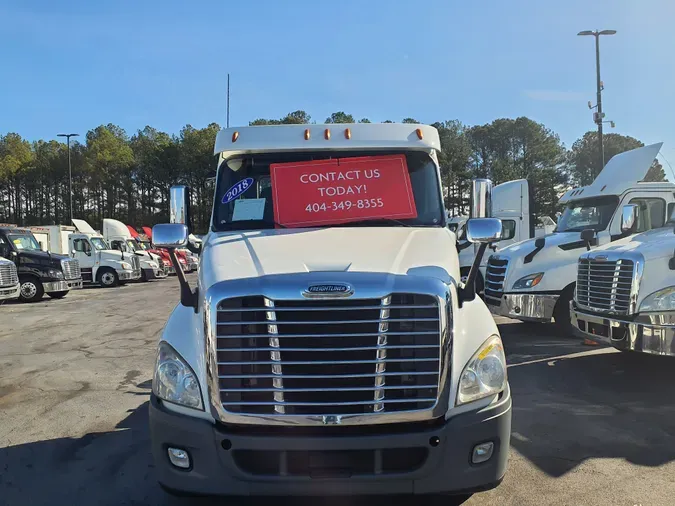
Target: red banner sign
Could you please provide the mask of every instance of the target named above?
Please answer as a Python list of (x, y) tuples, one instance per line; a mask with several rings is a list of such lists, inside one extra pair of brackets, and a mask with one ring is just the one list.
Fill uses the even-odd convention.
[(384, 218), (399, 219), (417, 218), (417, 213), (405, 155), (390, 155), (303, 162), (270, 164), (275, 222), (288, 227), (308, 227), (329, 224), (336, 224), (359, 220)]

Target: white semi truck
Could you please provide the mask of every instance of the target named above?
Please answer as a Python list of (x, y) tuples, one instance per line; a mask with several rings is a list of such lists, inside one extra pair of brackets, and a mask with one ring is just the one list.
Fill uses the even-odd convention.
[[(610, 345), (620, 350), (675, 357), (675, 215), (671, 215), (669, 221), (663, 227), (629, 237), (582, 254), (578, 261), (576, 291), (571, 313), (573, 326), (596, 342)], [(622, 211), (622, 230), (630, 233), (639, 227), (641, 208), (635, 204), (627, 204)]]
[(103, 236), (112, 249), (125, 252), (128, 254), (137, 256), (140, 262), (141, 274), (140, 281), (148, 281), (154, 279), (164, 279), (167, 275), (163, 268), (163, 263), (159, 255), (144, 250), (132, 236), (125, 224), (117, 220), (107, 218), (103, 220)]
[[(598, 247), (612, 244), (634, 234), (663, 226), (675, 205), (675, 184), (668, 182), (642, 182), (663, 144), (659, 143), (618, 154), (611, 159), (591, 185), (570, 190), (559, 200), (566, 206), (553, 234), (518, 243), (489, 256), (484, 297), (493, 313), (525, 321), (548, 322), (553, 318), (563, 335), (572, 335), (574, 328), (571, 323), (569, 306), (574, 294), (577, 278), (577, 262), (580, 255)], [(621, 227), (622, 207), (628, 204), (635, 204), (643, 211), (634, 231), (623, 231)]]
[[(231, 495), (466, 494), (496, 486), (505, 475), (511, 427), (511, 399), (502, 340), (487, 308), (475, 292), (475, 275), (488, 243), (499, 239), (503, 225), (490, 217), (488, 181), (474, 181), (473, 218), (467, 225), (467, 239), (482, 244), (467, 283), (462, 285), (455, 236), (446, 226), (437, 155), (441, 147), (437, 130), (428, 126), (404, 124), (344, 124), (340, 125), (296, 125), (232, 128), (218, 132), (215, 148), (219, 163), (210, 232), (203, 238), (197, 287), (190, 287), (180, 268), (181, 300), (167, 322), (159, 341), (149, 416), (152, 449), (159, 483), (172, 493)], [(184, 186), (171, 189), (171, 223), (154, 226), (153, 243), (173, 251), (188, 244), (189, 203)]]
[[(555, 227), (551, 227), (552, 219), (546, 216), (536, 220), (532, 212), (533, 204), (529, 185), (527, 179), (520, 179), (503, 183), (495, 186), (492, 192), (492, 217), (501, 219), (503, 227), (501, 239), (490, 246), (489, 251), (495, 253), (513, 244), (529, 239), (543, 236), (552, 232)], [(463, 216), (450, 218), (449, 229), (456, 231), (461, 271), (463, 278), (467, 276), (474, 259), (477, 247), (466, 240), (466, 231), (465, 226), (469, 217)], [(483, 293), (485, 274), (489, 255), (485, 255), (482, 262), (477, 282), (479, 293)]]
[(111, 249), (101, 234), (95, 231), (85, 220), (73, 219), (74, 227), (61, 225), (30, 227), (30, 229), (44, 248), (51, 252), (67, 255), (78, 260), (83, 282), (89, 284), (98, 284), (104, 287), (113, 287), (130, 281), (139, 279), (141, 275), (140, 262), (137, 256)]

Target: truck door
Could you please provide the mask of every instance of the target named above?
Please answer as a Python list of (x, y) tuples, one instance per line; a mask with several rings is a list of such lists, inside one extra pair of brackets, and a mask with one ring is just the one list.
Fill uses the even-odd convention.
[(497, 245), (499, 249), (503, 248), (516, 242), (531, 238), (531, 226), (529, 186), (527, 180), (521, 179), (503, 183), (494, 187), (492, 195), (492, 216), (502, 220), (503, 227), (502, 236), (511, 238), (501, 240)]
[(69, 248), (71, 252), (71, 256), (78, 260), (80, 266), (83, 282), (93, 282), (94, 276), (93, 268), (95, 263), (94, 256), (90, 243), (86, 238), (71, 235), (69, 238)]
[[(639, 206), (640, 211), (637, 225), (635, 233), (645, 232), (652, 229), (663, 227), (669, 219), (668, 211), (673, 209), (668, 205), (672, 200), (672, 193), (668, 192), (659, 192), (631, 191), (623, 197), (614, 214), (609, 227), (610, 235), (610, 240), (614, 240), (622, 236), (621, 229), (621, 214), (623, 206), (629, 204), (635, 204)], [(604, 244), (607, 239), (600, 242)]]

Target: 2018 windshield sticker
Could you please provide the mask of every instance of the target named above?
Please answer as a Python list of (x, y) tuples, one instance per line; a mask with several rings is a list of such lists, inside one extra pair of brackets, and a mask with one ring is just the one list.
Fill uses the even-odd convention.
[(226, 204), (234, 200), (241, 195), (246, 191), (253, 186), (254, 182), (253, 178), (248, 177), (238, 182), (226, 191), (222, 199), (222, 203)]

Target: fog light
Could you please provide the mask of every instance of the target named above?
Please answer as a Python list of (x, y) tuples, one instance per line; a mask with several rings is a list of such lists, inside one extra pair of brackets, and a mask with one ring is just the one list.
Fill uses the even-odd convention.
[(494, 446), (494, 442), (488, 442), (477, 445), (473, 448), (472, 457), (472, 463), (477, 464), (485, 462), (489, 460), (493, 454)]
[(168, 456), (171, 463), (173, 466), (183, 469), (188, 469), (190, 466), (190, 457), (187, 451), (182, 449), (174, 448), (168, 448)]

